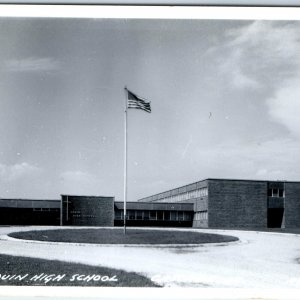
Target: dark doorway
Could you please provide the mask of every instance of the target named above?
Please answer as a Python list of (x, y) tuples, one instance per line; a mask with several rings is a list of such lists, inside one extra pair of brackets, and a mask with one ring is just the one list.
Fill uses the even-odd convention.
[(283, 219), (284, 208), (269, 208), (268, 211), (268, 228), (280, 228), (282, 227), (282, 223)]

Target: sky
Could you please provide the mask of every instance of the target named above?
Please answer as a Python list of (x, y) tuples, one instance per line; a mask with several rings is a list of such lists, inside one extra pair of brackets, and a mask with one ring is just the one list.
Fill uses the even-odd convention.
[(160, 192), (207, 178), (223, 178), (300, 181), (300, 84), (300, 21), (180, 20), (4, 18), (0, 18), (0, 198), (60, 199), (60, 194), (114, 196), (118, 201), (123, 201), (124, 151), (124, 120), (125, 86), (138, 95), (151, 101), (152, 114), (132, 108), (128, 113), (128, 200), (132, 201)]

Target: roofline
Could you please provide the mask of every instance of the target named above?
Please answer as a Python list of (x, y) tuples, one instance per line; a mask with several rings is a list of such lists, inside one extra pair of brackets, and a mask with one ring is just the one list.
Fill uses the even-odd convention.
[(255, 179), (240, 179), (224, 178), (208, 178), (205, 180), (210, 180), (227, 181), (243, 181), (260, 182), (268, 182), (289, 183), (300, 183), (300, 181), (281, 180), (280, 179), (276, 180), (271, 180)]
[[(139, 202), (144, 199), (148, 198), (165, 193), (191, 185), (196, 184), (202, 182), (213, 180), (220, 181), (242, 181), (261, 182), (271, 182), (294, 183), (300, 183), (300, 181), (296, 181), (280, 180), (265, 180), (247, 179), (241, 179), (223, 178), (208, 178), (201, 180), (177, 187), (170, 189), (148, 196), (138, 199), (137, 202)], [(156, 200), (154, 201), (158, 201), (160, 200)], [(152, 202), (154, 202), (153, 200)]]
[[(131, 202), (126, 201), (127, 204), (131, 203), (138, 204), (142, 204), (140, 203), (147, 204), (168, 204), (172, 205), (176, 204), (180, 205), (184, 204), (182, 205), (190, 205), (195, 203), (190, 202), (162, 202), (156, 201), (158, 202), (154, 201), (145, 202), (135, 201), (129, 201)], [(125, 202), (121, 201), (116, 201), (113, 203), (119, 203), (123, 204)]]
[(105, 198), (115, 198), (115, 196), (105, 196), (101, 195), (103, 196), (88, 195), (77, 195), (65, 194), (61, 194), (61, 196), (65, 196), (78, 197), (83, 197), (98, 198), (102, 198), (100, 197)]
[(194, 182), (179, 186), (180, 187), (171, 188), (173, 189), (165, 190), (165, 191), (154, 194), (153, 194), (149, 196), (144, 197), (137, 200), (138, 202), (143, 199), (158, 195), (164, 193), (177, 189), (178, 189), (191, 185), (196, 184), (202, 182), (204, 182), (210, 179), (204, 179), (202, 180), (196, 181)]
[(35, 199), (19, 198), (0, 198), (0, 202), (1, 200), (10, 201), (49, 201), (47, 202), (51, 201), (56, 202), (61, 201), (61, 199)]

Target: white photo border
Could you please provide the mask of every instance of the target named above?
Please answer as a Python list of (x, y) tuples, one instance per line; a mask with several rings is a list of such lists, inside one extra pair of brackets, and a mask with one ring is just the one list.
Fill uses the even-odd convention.
[[(18, 18), (22, 17), (29, 18), (80, 18), (113, 19), (118, 18), (141, 19), (174, 19), (239, 20), (300, 20), (300, 7), (260, 7), (198, 6), (141, 6), (89, 5), (46, 5), (0, 4), (0, 17)], [(285, 289), (275, 288), (271, 290), (236, 289), (200, 288), (147, 288), (146, 294), (144, 288), (122, 288), (70, 287), (40, 287), (34, 286), (30, 287), (2, 286), (0, 289), (0, 299), (10, 297), (14, 297), (30, 299), (36, 299), (40, 297), (55, 299), (83, 299), (87, 298), (108, 299), (195, 299), (251, 299), (255, 298), (270, 299), (298, 299), (299, 295), (299, 289), (289, 290)]]

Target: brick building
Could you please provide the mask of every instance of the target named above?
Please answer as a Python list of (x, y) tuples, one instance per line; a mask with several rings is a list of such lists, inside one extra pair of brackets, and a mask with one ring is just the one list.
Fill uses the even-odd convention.
[(285, 227), (287, 228), (300, 227), (300, 182), (267, 181), (251, 180), (208, 179), (184, 186), (138, 200), (141, 202), (162, 202), (193, 203), (194, 207), (193, 227), (228, 228), (250, 228)]
[(21, 199), (0, 199), (0, 225), (60, 225), (60, 200), (43, 200)]
[[(254, 228), (281, 227), (292, 228), (300, 227), (300, 182), (216, 179), (207, 179), (141, 199), (136, 202), (127, 202), (127, 226), (161, 226), (165, 227), (176, 226), (203, 228)], [(62, 195), (60, 200), (0, 199), (0, 225), (58, 225), (83, 226), (123, 226), (123, 202), (115, 202), (114, 197), (94, 196), (84, 196)]]

